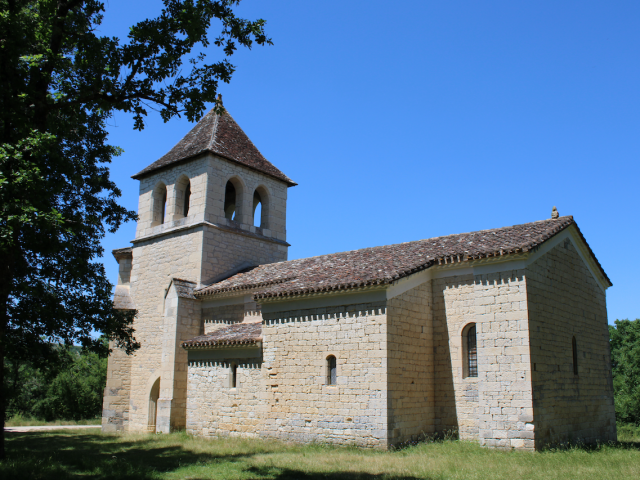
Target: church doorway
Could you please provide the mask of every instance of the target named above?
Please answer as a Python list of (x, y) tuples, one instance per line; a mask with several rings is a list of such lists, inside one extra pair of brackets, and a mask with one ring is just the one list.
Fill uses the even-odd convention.
[(157, 402), (159, 397), (160, 383), (160, 377), (154, 383), (151, 389), (150, 394), (149, 400), (148, 423), (148, 431), (152, 433), (156, 433), (157, 407)]

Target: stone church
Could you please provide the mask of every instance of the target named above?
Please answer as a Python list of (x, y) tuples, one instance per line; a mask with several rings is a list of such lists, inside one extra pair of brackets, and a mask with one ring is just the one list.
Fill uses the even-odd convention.
[(612, 284), (571, 216), (559, 216), (555, 208), (551, 219), (506, 227), (287, 261), (286, 221), (287, 189), (297, 184), (264, 158), (230, 115), (210, 112), (167, 154), (132, 177), (140, 181), (139, 218), (133, 246), (113, 251), (120, 268), (114, 300), (117, 309), (137, 309), (134, 329), (141, 348), (131, 357), (116, 349), (109, 358), (102, 424), (103, 431), (166, 432), (183, 429), (198, 436), (240, 436), (323, 442), (385, 448), (428, 435), (451, 431), (487, 446), (531, 450), (566, 441), (607, 441), (616, 439), (605, 291)]

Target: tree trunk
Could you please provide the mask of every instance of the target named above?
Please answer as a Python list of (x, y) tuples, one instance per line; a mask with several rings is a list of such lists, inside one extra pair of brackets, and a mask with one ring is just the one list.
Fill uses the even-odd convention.
[(2, 291), (0, 319), (0, 421), (0, 460), (5, 460), (5, 450), (4, 431), (6, 412), (4, 381), (5, 346), (5, 337), (8, 320), (7, 308), (8, 306), (8, 295)]

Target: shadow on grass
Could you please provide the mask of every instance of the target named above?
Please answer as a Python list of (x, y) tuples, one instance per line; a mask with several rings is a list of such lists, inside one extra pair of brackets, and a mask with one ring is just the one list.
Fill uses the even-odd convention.
[(579, 450), (587, 452), (597, 452), (607, 448), (623, 450), (631, 450), (640, 451), (640, 441), (633, 440), (629, 441), (620, 441), (604, 443), (587, 444), (581, 443), (570, 443), (558, 445), (548, 446), (540, 450), (543, 452), (563, 452), (571, 450)]
[(7, 460), (0, 464), (0, 478), (9, 478), (24, 479), (28, 478), (53, 479), (76, 478), (80, 476), (91, 478), (133, 479), (142, 480), (153, 478), (157, 479), (159, 474), (172, 471), (186, 466), (238, 461), (254, 455), (245, 453), (220, 455), (209, 453), (197, 453), (186, 450), (178, 445), (164, 446), (159, 444), (153, 436), (141, 437), (133, 441), (124, 441), (116, 436), (109, 436), (78, 434), (49, 434), (31, 432), (27, 433), (6, 433), (7, 447)]
[[(215, 453), (215, 447), (201, 451), (193, 451), (182, 446), (181, 439), (188, 440), (188, 436), (161, 437), (149, 436), (125, 437), (76, 432), (35, 432), (6, 434), (7, 446), (7, 460), (0, 462), (0, 478), (24, 480), (34, 478), (43, 480), (58, 479), (62, 480), (81, 477), (96, 479), (146, 480), (157, 479), (175, 472), (194, 480), (203, 480), (211, 475), (221, 478), (236, 476), (253, 479), (286, 480), (300, 479), (305, 480), (416, 480), (421, 477), (339, 471), (342, 465), (335, 465), (335, 472), (307, 472), (294, 468), (270, 464), (266, 466), (251, 466), (251, 459), (256, 456), (283, 453), (277, 447), (274, 451), (256, 445), (243, 448), (239, 452)], [(628, 441), (594, 446), (577, 446), (569, 447), (593, 452), (604, 449), (620, 449), (640, 451), (640, 442)]]
[(282, 480), (432, 480), (431, 477), (399, 476), (390, 474), (373, 474), (361, 472), (328, 472), (308, 473), (303, 471), (291, 469), (282, 469), (275, 467), (260, 468), (258, 467), (252, 467), (245, 471), (257, 476), (249, 478), (259, 479)]
[[(256, 449), (249, 452), (218, 455), (210, 452), (198, 453), (187, 450), (179, 445), (164, 445), (154, 436), (140, 436), (129, 442), (123, 437), (96, 434), (36, 432), (20, 433), (6, 433), (7, 447), (7, 460), (0, 462), (0, 478), (22, 479), (61, 480), (81, 477), (97, 479), (145, 480), (156, 479), (181, 468), (202, 467), (213, 468), (210, 474), (220, 476), (231, 463), (247, 460), (256, 455), (264, 455), (264, 451)], [(417, 480), (417, 477), (382, 474), (375, 475), (362, 472), (333, 472), (311, 473), (293, 469), (274, 467), (254, 467), (244, 464), (236, 466), (236, 472), (244, 478), (278, 480), (296, 479), (309, 480), (366, 480)], [(208, 478), (195, 472), (188, 476), (194, 480)], [(216, 464), (220, 466), (220, 471), (216, 472)]]

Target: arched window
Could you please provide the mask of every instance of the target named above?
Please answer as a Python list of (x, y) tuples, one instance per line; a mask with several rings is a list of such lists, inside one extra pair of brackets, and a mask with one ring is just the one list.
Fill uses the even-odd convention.
[(467, 350), (468, 354), (467, 357), (468, 365), (469, 377), (478, 377), (477, 350), (476, 326), (474, 324), (469, 330), (467, 336)]
[(230, 388), (236, 388), (237, 384), (237, 365), (234, 363), (231, 364), (230, 379)]
[(336, 356), (331, 355), (326, 358), (327, 364), (327, 372), (326, 381), (327, 385), (337, 385), (337, 365)]
[(577, 344), (575, 336), (573, 336), (572, 339), (572, 349), (573, 367), (573, 371), (574, 375), (578, 375), (578, 361)]
[(269, 194), (267, 189), (263, 186), (259, 186), (255, 191), (253, 197), (253, 225), (265, 229), (269, 229)]
[(152, 195), (152, 226), (160, 225), (164, 223), (165, 219), (167, 198), (167, 190), (165, 184), (161, 182), (154, 189)]
[(469, 324), (463, 329), (462, 334), (463, 360), (463, 378), (472, 377), (478, 377), (477, 348), (476, 324)]
[(150, 392), (149, 401), (148, 422), (149, 430), (155, 432), (156, 421), (157, 415), (157, 402), (159, 397), (160, 381), (159, 377), (154, 383), (152, 387)]

